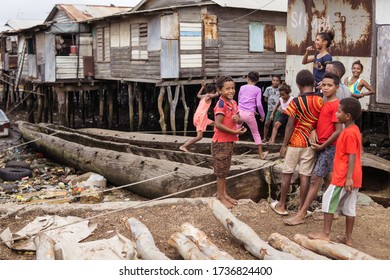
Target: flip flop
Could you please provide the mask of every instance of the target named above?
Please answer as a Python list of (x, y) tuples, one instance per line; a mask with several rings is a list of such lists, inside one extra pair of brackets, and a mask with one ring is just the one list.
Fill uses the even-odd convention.
[(289, 214), (286, 210), (282, 211), (276, 209), (276, 204), (277, 206), (278, 201), (273, 201), (272, 203), (271, 201), (270, 207), (273, 211), (279, 215), (283, 216), (287, 216)]

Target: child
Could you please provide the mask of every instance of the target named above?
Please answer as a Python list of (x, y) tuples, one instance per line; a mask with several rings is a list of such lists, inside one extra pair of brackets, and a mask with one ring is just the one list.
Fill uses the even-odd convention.
[(229, 209), (238, 203), (236, 200), (227, 195), (226, 188), (226, 178), (230, 168), (234, 142), (238, 140), (238, 135), (242, 135), (246, 132), (246, 128), (244, 127), (237, 129), (237, 125), (240, 121), (237, 104), (233, 99), (235, 92), (235, 85), (233, 79), (229, 77), (222, 76), (217, 79), (216, 83), (216, 87), (220, 94), (221, 95), (214, 109), (215, 119), (214, 135), (213, 135), (211, 147), (211, 151), (213, 159), (214, 173), (217, 177), (217, 198)]
[[(281, 79), (280, 75), (273, 75), (272, 78), (272, 86), (267, 87), (263, 95), (264, 96), (264, 100), (268, 103), (268, 109), (264, 126), (264, 142), (267, 142), (267, 138), (270, 125), (271, 125), (272, 121), (270, 118), (273, 111), (278, 101), (280, 96), (279, 93), (279, 85), (281, 81)], [(279, 113), (278, 111), (275, 116), (277, 120), (278, 119)]]
[(314, 55), (309, 55), (309, 51), (310, 52), (314, 50), (313, 46), (308, 46), (302, 60), (302, 64), (307, 64), (313, 62), (313, 74), (315, 78), (315, 90), (318, 91), (321, 89), (320, 86), (323, 76), (325, 72), (326, 64), (327, 62), (332, 61), (332, 57), (328, 51), (328, 49), (333, 41), (334, 35), (332, 32), (322, 32), (318, 33), (315, 39), (315, 47), (317, 51)]
[(334, 213), (341, 212), (346, 216), (346, 226), (345, 235), (336, 237), (338, 240), (349, 246), (352, 246), (352, 234), (356, 213), (356, 202), (358, 190), (362, 185), (361, 141), (359, 128), (355, 125), (354, 121), (358, 118), (361, 113), (361, 104), (354, 98), (350, 97), (340, 101), (337, 113), (337, 118), (340, 123), (346, 125), (337, 140), (332, 179), (331, 184), (324, 194), (322, 202), (322, 209), (324, 212), (324, 223), (322, 232), (309, 234), (309, 238), (330, 241), (330, 235)]
[(339, 136), (343, 128), (342, 124), (338, 123), (336, 116), (336, 113), (338, 109), (339, 101), (336, 96), (340, 81), (339, 77), (326, 71), (323, 77), (321, 86), (322, 92), (327, 99), (322, 108), (319, 117), (316, 132), (317, 143), (311, 143), (311, 147), (317, 152), (317, 160), (311, 178), (311, 183), (306, 198), (295, 216), (291, 218), (284, 220), (284, 224), (293, 226), (304, 223), (307, 211), (314, 200), (321, 186), (322, 180), (331, 175), (333, 166), (333, 162), (336, 146), (335, 146), (337, 137)]
[(289, 104), (293, 98), (294, 97), (290, 96), (291, 91), (291, 87), (288, 85), (282, 85), (279, 89), (280, 97), (278, 102), (271, 114), (270, 119), (272, 122), (274, 119), (274, 123), (275, 123), (273, 128), (272, 133), (270, 140), (267, 144), (273, 144), (275, 141), (278, 131), (281, 126), (286, 126), (288, 120), (288, 116), (285, 113), (286, 110)]
[[(267, 153), (263, 153), (262, 146), (262, 142), (259, 131), (255, 115), (256, 115), (256, 108), (260, 115), (260, 121), (264, 121), (265, 114), (262, 106), (261, 99), (262, 96), (260, 88), (255, 85), (259, 80), (259, 74), (253, 71), (248, 74), (247, 81), (247, 85), (241, 86), (238, 96), (238, 103), (239, 113), (241, 120), (247, 124), (250, 129), (255, 143), (258, 147), (258, 152), (261, 159), (264, 159)], [(242, 126), (239, 124), (238, 128)]]
[(300, 205), (302, 205), (306, 197), (310, 181), (310, 177), (315, 163), (315, 151), (309, 145), (309, 138), (311, 133), (316, 127), (320, 112), (323, 105), (323, 99), (318, 95), (313, 92), (314, 78), (313, 74), (307, 70), (302, 70), (297, 73), (296, 82), (301, 94), (291, 101), (285, 113), (290, 117), (286, 127), (283, 143), (280, 152), (281, 157), (284, 158), (284, 163), (281, 187), (281, 192), (280, 201), (275, 201), (271, 203), (271, 209), (280, 215), (288, 215), (286, 208), (286, 203), (287, 195), (291, 183), (291, 179), (297, 165), (300, 165), (299, 171), (300, 177)]
[[(188, 146), (197, 142), (202, 139), (204, 131), (206, 131), (207, 125), (213, 125), (215, 121), (208, 119), (208, 111), (211, 104), (211, 100), (219, 96), (214, 85), (207, 85), (203, 80), (202, 86), (197, 95), (200, 100), (199, 104), (193, 118), (193, 122), (197, 132), (197, 136), (189, 140), (184, 144), (179, 147), (180, 151), (188, 152)], [(206, 87), (206, 94), (202, 95), (202, 94)]]
[[(359, 59), (352, 64), (352, 72), (353, 76), (349, 77), (344, 80), (344, 84), (348, 87), (351, 92), (353, 97), (359, 99), (365, 96), (371, 95), (375, 93), (374, 89), (364, 80), (360, 78), (360, 76), (363, 71), (363, 66), (360, 61)], [(363, 93), (361, 92), (363, 88), (364, 87), (369, 90), (368, 91)]]

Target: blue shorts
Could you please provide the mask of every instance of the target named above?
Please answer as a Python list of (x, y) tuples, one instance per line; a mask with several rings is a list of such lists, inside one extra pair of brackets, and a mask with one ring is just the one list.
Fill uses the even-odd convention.
[(335, 149), (336, 149), (335, 145), (331, 145), (317, 153), (317, 159), (313, 172), (313, 174), (319, 177), (325, 178), (330, 172), (332, 172), (335, 153)]

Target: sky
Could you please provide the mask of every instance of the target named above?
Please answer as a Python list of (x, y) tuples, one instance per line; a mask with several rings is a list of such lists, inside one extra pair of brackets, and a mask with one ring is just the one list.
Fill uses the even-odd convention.
[(6, 2), (3, 0), (0, 11), (0, 26), (4, 26), (9, 19), (42, 19), (42, 21), (45, 19), (56, 4), (80, 4), (103, 5), (108, 5), (113, 4), (117, 6), (129, 6), (134, 7), (141, 0), (12, 0)]

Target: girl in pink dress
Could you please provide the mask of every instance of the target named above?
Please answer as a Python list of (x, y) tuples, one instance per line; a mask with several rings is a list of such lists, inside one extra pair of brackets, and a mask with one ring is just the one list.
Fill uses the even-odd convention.
[[(203, 134), (206, 129), (208, 125), (214, 125), (214, 121), (210, 120), (208, 117), (208, 111), (211, 104), (211, 100), (219, 96), (214, 85), (208, 85), (206, 86), (205, 82), (202, 82), (202, 86), (197, 95), (200, 100), (199, 104), (193, 118), (193, 123), (196, 128), (197, 133), (196, 137), (189, 140), (184, 144), (179, 147), (179, 150), (186, 152), (188, 152), (188, 146), (193, 144), (197, 142), (203, 138)], [(205, 88), (206, 94), (202, 95)]]

